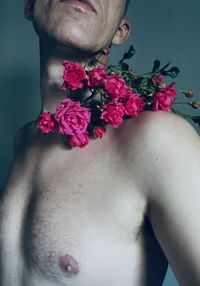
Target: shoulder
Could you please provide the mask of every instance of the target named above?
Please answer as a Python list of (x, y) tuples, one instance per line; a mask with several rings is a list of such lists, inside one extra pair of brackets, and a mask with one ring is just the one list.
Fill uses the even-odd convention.
[(154, 111), (148, 111), (146, 112), (142, 112), (139, 116), (128, 123), (126, 130), (129, 142), (128, 151), (129, 157), (133, 159), (136, 165), (136, 168), (139, 173), (140, 182), (144, 188), (149, 188), (149, 184), (153, 184), (159, 173), (161, 179), (165, 174), (168, 168), (174, 169), (185, 162), (181, 158), (186, 160), (192, 164), (192, 158), (200, 156), (200, 136), (190, 123), (182, 117), (170, 112), (162, 111), (152, 112)]
[(191, 132), (197, 135), (198, 135), (194, 128), (192, 126), (187, 120), (182, 117), (177, 115), (172, 112), (166, 111), (147, 111), (145, 112), (141, 112), (137, 118), (136, 119), (137, 123), (142, 129), (142, 131), (147, 131), (142, 135), (148, 136), (153, 132), (155, 136), (156, 132), (159, 136), (160, 133), (170, 134), (173, 134), (173, 132), (178, 131)]
[[(178, 143), (182, 144), (183, 142), (187, 143), (191, 143), (199, 145), (200, 143), (200, 136), (194, 128), (186, 119), (171, 112), (161, 111), (153, 112), (155, 111), (146, 111), (148, 112), (143, 112), (137, 117), (133, 123), (134, 135), (137, 133), (137, 138), (136, 142), (141, 141), (137, 148), (145, 148), (146, 151), (150, 150), (155, 152), (160, 150), (161, 151), (172, 144), (176, 143), (176, 147)], [(132, 142), (135, 143), (133, 138)]]

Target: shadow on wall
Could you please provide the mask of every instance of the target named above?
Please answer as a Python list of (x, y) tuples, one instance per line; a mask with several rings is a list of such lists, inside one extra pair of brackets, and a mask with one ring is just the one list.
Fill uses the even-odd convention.
[(0, 112), (2, 120), (1, 125), (1, 132), (0, 143), (1, 147), (0, 158), (0, 168), (1, 172), (0, 177), (0, 187), (3, 185), (9, 169), (13, 154), (13, 138), (16, 131), (26, 123), (36, 118), (39, 112), (40, 101), (38, 88), (39, 84), (33, 77), (33, 73), (29, 68), (22, 70), (18, 70), (10, 72), (4, 73), (0, 83), (1, 97)]

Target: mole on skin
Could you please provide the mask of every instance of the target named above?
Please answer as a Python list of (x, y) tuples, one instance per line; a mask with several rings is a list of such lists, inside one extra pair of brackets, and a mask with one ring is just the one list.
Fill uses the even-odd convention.
[(68, 254), (65, 254), (59, 258), (59, 267), (60, 267), (62, 271), (66, 272), (68, 276), (73, 276), (79, 273), (80, 272), (80, 268), (78, 263), (77, 262), (73, 257)]

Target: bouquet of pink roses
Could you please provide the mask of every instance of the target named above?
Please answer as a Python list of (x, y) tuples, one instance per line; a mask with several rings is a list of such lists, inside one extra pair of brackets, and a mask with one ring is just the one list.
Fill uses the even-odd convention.
[[(174, 79), (180, 71), (176, 66), (169, 69), (169, 63), (160, 69), (160, 61), (156, 60), (152, 71), (143, 75), (137, 75), (124, 60), (129, 59), (134, 55), (135, 51), (132, 45), (129, 50), (119, 62), (118, 66), (111, 65), (107, 66), (100, 64), (97, 67), (98, 61), (94, 59), (94, 68), (87, 70), (80, 64), (67, 61), (63, 61), (64, 69), (62, 90), (69, 90), (73, 91), (87, 89), (91, 92), (87, 98), (80, 98), (77, 94), (72, 96), (72, 93), (57, 106), (54, 114), (44, 112), (40, 114), (39, 118), (38, 127), (42, 133), (51, 133), (58, 132), (63, 135), (70, 146), (74, 147), (76, 146), (83, 147), (87, 145), (91, 136), (95, 138), (102, 138), (106, 132), (106, 125), (109, 124), (116, 128), (122, 124), (123, 120), (138, 116), (139, 113), (145, 110), (149, 110), (156, 111), (161, 110), (173, 112), (182, 116), (191, 118), (195, 122), (200, 124), (200, 116), (194, 116), (182, 114), (174, 109), (172, 105), (176, 104), (175, 100), (177, 93), (174, 86), (175, 81), (168, 85), (164, 82), (166, 75)], [(186, 103), (196, 109), (200, 107), (200, 101), (196, 100), (190, 100)], [(188, 98), (193, 98), (193, 93), (189, 90), (185, 90), (181, 92)]]

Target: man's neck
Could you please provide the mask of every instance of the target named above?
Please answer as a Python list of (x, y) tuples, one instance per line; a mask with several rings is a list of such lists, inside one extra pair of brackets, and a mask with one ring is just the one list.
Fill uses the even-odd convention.
[[(55, 49), (51, 49), (51, 47), (45, 48), (41, 44), (40, 49), (40, 82), (42, 102), (42, 106), (41, 111), (44, 112), (48, 112), (55, 113), (56, 106), (65, 98), (67, 97), (68, 91), (64, 91), (61, 89), (63, 82), (63, 61), (66, 60), (74, 62), (78, 62), (87, 68), (87, 63), (90, 57), (84, 59), (77, 56), (72, 58), (68, 53), (55, 53)], [(101, 63), (107, 65), (108, 61), (108, 56), (102, 56), (98, 58)], [(89, 95), (89, 90), (85, 90), (83, 96)]]

